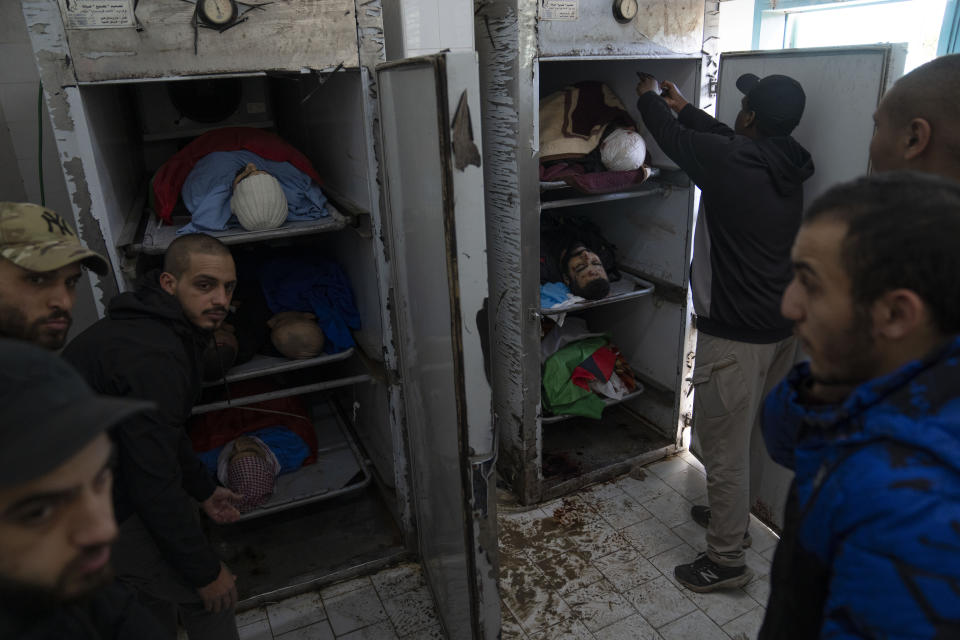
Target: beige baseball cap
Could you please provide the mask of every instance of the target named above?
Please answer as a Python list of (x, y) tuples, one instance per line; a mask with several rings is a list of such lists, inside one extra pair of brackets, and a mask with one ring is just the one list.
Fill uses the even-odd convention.
[(40, 272), (52, 271), (79, 261), (99, 275), (106, 275), (109, 271), (109, 263), (102, 255), (83, 247), (75, 231), (65, 219), (50, 209), (30, 203), (0, 202), (0, 256), (28, 270)]

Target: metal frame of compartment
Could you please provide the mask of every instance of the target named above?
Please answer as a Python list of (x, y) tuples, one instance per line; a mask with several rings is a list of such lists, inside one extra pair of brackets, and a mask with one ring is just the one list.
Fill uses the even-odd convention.
[[(546, 20), (537, 3), (530, 0), (495, 0), (478, 4), (475, 38), (481, 61), (484, 145), (489, 152), (485, 173), (488, 221), (498, 230), (488, 247), (492, 266), (490, 282), (494, 403), (500, 441), (499, 473), (524, 505), (545, 501), (679, 451), (692, 408), (689, 387), (695, 340), (688, 294), (688, 268), (699, 193), (684, 173), (676, 168), (646, 135), (656, 171), (645, 183), (615, 193), (585, 195), (556, 182), (540, 182), (538, 165), (539, 99), (578, 80), (601, 80), (610, 85), (641, 124), (635, 106), (636, 71), (644, 70), (676, 81), (691, 100), (709, 108), (715, 80), (716, 3), (658, 3), (629, 24), (616, 23), (605, 3), (580, 3), (576, 21)], [(601, 421), (546, 414), (541, 405), (540, 319), (552, 312), (539, 304), (539, 236), (541, 215), (576, 214), (597, 223), (606, 237), (619, 247), (619, 269), (630, 279), (651, 285), (620, 292), (626, 284), (614, 283), (611, 298), (565, 310), (587, 318), (591, 331), (609, 331), (642, 384), (633, 395), (608, 403)]]

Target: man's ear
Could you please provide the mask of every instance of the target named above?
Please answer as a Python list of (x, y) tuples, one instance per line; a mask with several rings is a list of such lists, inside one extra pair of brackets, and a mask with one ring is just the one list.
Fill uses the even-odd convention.
[(909, 289), (902, 288), (888, 291), (873, 303), (872, 309), (873, 331), (876, 336), (881, 336), (891, 341), (902, 340), (911, 336), (928, 325), (930, 318), (929, 312), (926, 304), (917, 293)]
[(169, 294), (175, 295), (177, 279), (174, 275), (168, 272), (162, 272), (159, 276), (159, 283), (162, 289)]
[(926, 119), (920, 118), (914, 118), (909, 124), (906, 143), (904, 153), (904, 159), (911, 160), (917, 158), (930, 146), (932, 129), (930, 124)]
[(756, 120), (756, 113), (751, 110), (743, 110), (743, 128), (749, 128), (755, 124)]

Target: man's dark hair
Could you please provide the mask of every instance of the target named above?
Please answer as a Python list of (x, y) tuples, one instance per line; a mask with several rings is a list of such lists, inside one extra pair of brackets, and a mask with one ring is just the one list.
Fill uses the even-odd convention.
[(841, 261), (851, 281), (852, 295), (855, 305), (862, 311), (889, 290), (904, 288), (915, 292), (925, 303), (937, 328), (944, 334), (960, 334), (960, 183), (930, 174), (908, 171), (894, 171), (861, 178), (832, 188), (814, 201), (804, 215), (804, 224), (823, 219), (834, 219), (848, 225), (841, 249)]
[(201, 233), (194, 233), (177, 237), (168, 247), (164, 255), (163, 264), (163, 271), (171, 274), (178, 279), (190, 268), (190, 255), (195, 254), (220, 255), (231, 255), (229, 248), (215, 237)]
[(589, 300), (595, 300), (604, 298), (609, 293), (610, 287), (610, 283), (608, 278), (598, 278), (591, 281), (582, 287), (578, 286), (575, 279), (569, 277), (569, 263), (572, 258), (585, 251), (595, 252), (580, 241), (574, 241), (568, 245), (561, 256), (560, 264), (563, 276), (570, 279), (568, 286), (571, 292), (576, 295)]
[(569, 263), (572, 258), (584, 251), (590, 251), (590, 248), (585, 245), (582, 241), (576, 240), (567, 244), (567, 245), (562, 251), (560, 257), (560, 268), (563, 275), (568, 277), (569, 271)]
[(960, 163), (960, 135), (957, 131), (957, 110), (960, 103), (960, 53), (937, 58), (915, 69), (898, 80), (884, 101), (893, 125), (901, 128), (915, 118), (921, 118), (929, 122), (937, 138), (942, 141), (955, 162)]
[(928, 120), (931, 124), (950, 127), (956, 124), (957, 106), (960, 102), (960, 54), (953, 54), (937, 58), (918, 67), (898, 80), (889, 95), (888, 106), (895, 123), (902, 125), (914, 118), (919, 117)]

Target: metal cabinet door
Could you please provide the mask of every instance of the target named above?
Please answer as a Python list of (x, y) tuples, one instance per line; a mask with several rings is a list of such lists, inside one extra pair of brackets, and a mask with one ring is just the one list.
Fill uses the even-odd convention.
[[(887, 45), (783, 50), (722, 54), (720, 59), (717, 116), (721, 121), (732, 125), (741, 106), (742, 95), (736, 87), (736, 79), (746, 72), (762, 77), (773, 74), (783, 74), (796, 79), (804, 88), (806, 103), (803, 116), (792, 136), (813, 155), (815, 174), (804, 183), (804, 201), (807, 205), (830, 187), (866, 174), (869, 167), (869, 146), (874, 128), (872, 116), (884, 91), (903, 72), (903, 51)], [(751, 464), (761, 468), (759, 496), (754, 496), (753, 511), (764, 519), (781, 527), (787, 491), (793, 474), (774, 462), (767, 454), (761, 437), (751, 443)]]
[(888, 86), (902, 74), (904, 54), (890, 45), (763, 51), (722, 54), (720, 58), (717, 110), (718, 119), (732, 125), (741, 106), (742, 95), (736, 87), (736, 78), (745, 73), (754, 73), (761, 78), (773, 74), (783, 74), (794, 78), (803, 86), (806, 97), (806, 104), (802, 118), (793, 135), (813, 156), (815, 173), (804, 185), (804, 202), (809, 203), (831, 186), (865, 174), (868, 168), (868, 151), (874, 128), (872, 117), (880, 98)]
[(391, 306), (396, 317), (413, 505), (423, 565), (448, 637), (459, 639), (498, 637), (500, 621), (495, 569), (497, 549), (492, 471), (494, 440), (492, 433), (491, 390), (485, 376), (477, 316), (487, 294), (486, 234), (479, 131), (470, 120), (480, 121), (478, 64), (474, 53), (448, 53), (385, 64), (378, 67), (382, 152), (389, 226), (389, 254), (393, 276)]

